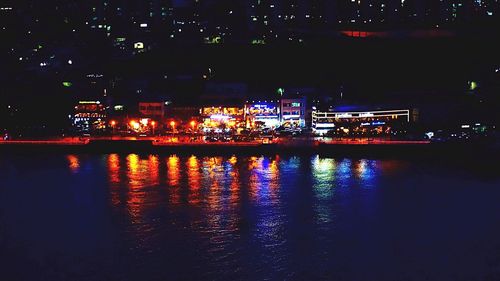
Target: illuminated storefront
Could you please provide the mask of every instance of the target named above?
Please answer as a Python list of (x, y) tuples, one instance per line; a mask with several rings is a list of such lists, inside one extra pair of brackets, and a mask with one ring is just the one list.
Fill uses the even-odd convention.
[(398, 129), (405, 127), (410, 121), (410, 110), (407, 109), (395, 110), (359, 111), (355, 112), (332, 112), (316, 110), (316, 108), (313, 108), (312, 117), (312, 129), (315, 134), (323, 135), (331, 131), (338, 131), (342, 133), (374, 134), (388, 133), (397, 128)]
[(74, 129), (78, 132), (83, 133), (89, 133), (94, 131), (103, 130), (106, 128), (106, 116), (105, 106), (102, 105), (100, 101), (80, 101), (74, 108), (74, 114), (70, 117), (72, 121), (72, 125)]
[(281, 100), (280, 109), (281, 107), (281, 124), (285, 127), (305, 127), (306, 100), (305, 96), (301, 98), (285, 98)]
[(254, 128), (260, 123), (265, 128), (275, 128), (280, 126), (280, 107), (278, 101), (254, 101), (245, 103), (245, 122), (247, 128)]
[(203, 121), (203, 131), (209, 131), (211, 130), (216, 131), (234, 129), (242, 126), (244, 119), (244, 112), (243, 108), (234, 106), (221, 106), (217, 107), (211, 106), (213, 107), (205, 107), (201, 108), (200, 113), (202, 117)]

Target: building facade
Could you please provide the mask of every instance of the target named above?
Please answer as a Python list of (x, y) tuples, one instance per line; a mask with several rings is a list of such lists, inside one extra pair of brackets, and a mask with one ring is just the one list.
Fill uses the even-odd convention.
[(273, 129), (280, 126), (280, 118), (281, 114), (280, 103), (278, 100), (272, 100), (268, 101), (267, 100), (263, 101), (248, 101), (245, 105), (245, 112), (244, 110), (245, 118), (246, 128), (253, 128), (257, 125), (260, 125), (265, 128), (269, 128)]
[(281, 125), (285, 127), (305, 127), (306, 125), (305, 119), (306, 119), (306, 97), (299, 97), (297, 98), (285, 98), (281, 99), (280, 104), (281, 120)]
[(365, 134), (370, 135), (377, 134), (392, 133), (396, 131), (404, 130), (410, 122), (411, 114), (411, 110), (407, 109), (386, 110), (364, 111), (323, 111), (313, 108), (312, 117), (312, 122), (311, 127), (314, 134), (323, 135), (333, 132), (338, 132), (342, 134)]
[(139, 113), (144, 117), (146, 117), (159, 120), (160, 121), (164, 119), (165, 117), (165, 103), (163, 102), (140, 102), (139, 105)]
[(75, 105), (74, 110), (74, 114), (70, 117), (72, 122), (72, 126), (76, 133), (89, 133), (98, 131), (106, 129), (106, 121), (107, 115), (105, 106), (99, 101), (79, 101), (77, 105)]

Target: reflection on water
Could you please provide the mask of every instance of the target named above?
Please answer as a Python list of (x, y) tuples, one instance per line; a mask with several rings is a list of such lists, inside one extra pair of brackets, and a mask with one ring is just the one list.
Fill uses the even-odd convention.
[[(109, 154), (102, 156), (67, 155), (48, 164), (67, 171), (58, 188), (49, 189), (32, 188), (32, 192), (45, 199), (39, 221), (49, 221), (61, 231), (75, 216), (77, 221), (95, 222), (96, 228), (75, 231), (73, 241), (85, 241), (90, 233), (98, 243), (83, 254), (66, 245), (68, 256), (62, 255), (61, 270), (72, 270), (67, 264), (80, 259), (83, 267), (93, 278), (66, 278), (70, 280), (140, 280), (153, 275), (159, 280), (288, 280), (372, 280), (376, 279), (411, 280), (405, 272), (418, 272), (444, 260), (459, 268), (469, 256), (488, 256), (479, 249), (490, 249), (489, 243), (474, 245), (464, 249), (475, 254), (450, 256), (448, 251), (472, 241), (487, 241), (500, 236), (488, 219), (476, 219), (470, 214), (481, 214), (483, 218), (500, 213), (498, 205), (500, 194), (480, 181), (466, 182), (456, 179), (459, 175), (442, 177), (417, 164), (398, 160), (378, 160), (275, 155), (271, 156), (230, 156)], [(20, 198), (30, 193), (24, 191), (31, 185), (19, 179), (0, 188), (0, 192), (21, 192)], [(15, 217), (29, 212), (20, 212), (14, 203), (3, 209), (0, 203), (0, 210), (17, 210), (1, 213), (14, 218), (12, 225), (31, 224), (29, 219)], [(106, 265), (95, 266), (94, 257), (110, 257)], [(53, 235), (35, 236), (33, 244), (40, 244)], [(14, 195), (2, 193), (0, 198), (5, 206)], [(37, 173), (37, 180), (56, 183), (58, 179), (43, 179), (44, 173)], [(436, 238), (425, 231), (428, 227), (438, 229)], [(426, 270), (420, 279), (439, 276)], [(416, 257), (406, 254), (406, 260), (400, 258), (402, 252), (420, 254)], [(0, 227), (0, 237), (7, 232), (14, 228)], [(464, 220), (475, 227), (463, 228)], [(115, 278), (102, 278), (110, 271)], [(18, 237), (18, 233), (12, 230), (11, 237)], [(415, 266), (414, 260), (425, 262)], [(10, 188), (24, 185), (25, 189)], [(442, 278), (427, 278), (434, 281)]]
[[(297, 157), (282, 158), (278, 155), (271, 157), (198, 157), (194, 155), (182, 158), (176, 155), (164, 156), (152, 155), (142, 156), (135, 154), (126, 155), (110, 154), (107, 158), (107, 171), (111, 194), (111, 202), (113, 206), (126, 208), (131, 220), (132, 224), (146, 224), (145, 210), (149, 208), (172, 208), (176, 206), (190, 206), (199, 208), (204, 219), (190, 223), (204, 229), (224, 229), (229, 232), (239, 230), (242, 226), (247, 228), (246, 221), (242, 221), (239, 212), (243, 200), (249, 199), (256, 207), (255, 234), (258, 239), (269, 242), (279, 238), (283, 230), (284, 216), (282, 209), (283, 188), (290, 188), (288, 182), (297, 183), (303, 170), (310, 170), (312, 190), (317, 201), (314, 205), (317, 223), (331, 223), (335, 215), (334, 207), (331, 203), (338, 188), (352, 188), (357, 180), (360, 186), (367, 188), (375, 186), (377, 175), (395, 169), (399, 166), (390, 162), (381, 165), (381, 161), (363, 159), (359, 160), (323, 158), (314, 155), (309, 162)], [(70, 154), (67, 158), (69, 169), (76, 174), (80, 166), (79, 159)], [(295, 188), (309, 188), (306, 184)]]
[(197, 205), (201, 203), (201, 187), (202, 183), (201, 181), (202, 175), (200, 169), (200, 165), (199, 161), (197, 157), (193, 155), (193, 156), (189, 157), (187, 163), (188, 169), (187, 167), (187, 172), (189, 191), (189, 196), (188, 200), (189, 204), (193, 205)]
[(80, 167), (80, 162), (78, 156), (74, 155), (67, 155), (67, 157), (69, 168), (71, 171), (75, 173), (79, 171)]

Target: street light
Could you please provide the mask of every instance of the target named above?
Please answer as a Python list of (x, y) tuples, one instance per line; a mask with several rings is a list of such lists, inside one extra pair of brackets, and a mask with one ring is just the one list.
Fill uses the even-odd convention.
[(192, 139), (193, 141), (195, 133), (196, 121), (192, 120), (190, 123), (190, 124), (192, 128), (192, 136), (193, 134)]
[(170, 125), (172, 128), (172, 135), (171, 139), (172, 143), (174, 141), (175, 129), (175, 125), (176, 125), (175, 121), (172, 120), (170, 123)]
[(112, 133), (114, 136), (115, 132), (116, 121), (112, 120), (110, 123), (110, 124), (112, 128)]
[(156, 123), (157, 122), (153, 121), (151, 123), (153, 131), (153, 137), (155, 134), (155, 127)]

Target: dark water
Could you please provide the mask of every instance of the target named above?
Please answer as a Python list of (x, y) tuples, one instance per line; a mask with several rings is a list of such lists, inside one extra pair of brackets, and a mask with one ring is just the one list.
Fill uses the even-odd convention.
[(500, 175), (494, 166), (477, 167), (479, 163), (427, 163), (405, 160), (331, 159), (318, 156), (228, 157), (157, 155), (112, 155), (1, 156), (0, 164), (0, 280), (443, 280), (500, 280)]

